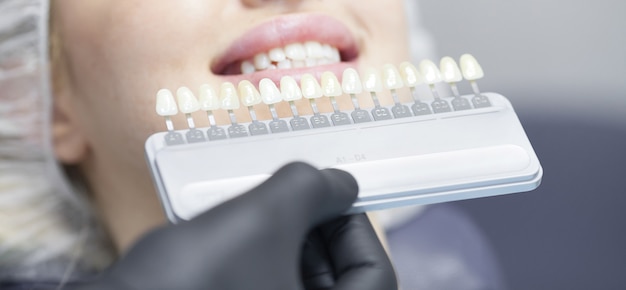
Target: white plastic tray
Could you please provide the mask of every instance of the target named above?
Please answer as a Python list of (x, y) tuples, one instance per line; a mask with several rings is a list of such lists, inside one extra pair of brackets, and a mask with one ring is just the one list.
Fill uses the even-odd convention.
[[(533, 190), (539, 185), (542, 175), (541, 165), (509, 101), (499, 94), (483, 93), (492, 102), (490, 107), (341, 126), (189, 144), (167, 146), (164, 141), (165, 132), (154, 134), (146, 142), (146, 158), (168, 218), (173, 222), (189, 219), (198, 214), (256, 186), (289, 161), (303, 161), (320, 168), (334, 167), (348, 171), (356, 177), (360, 189), (359, 198), (349, 212), (359, 212), (413, 204), (428, 204)], [(469, 99), (473, 96), (462, 96)]]

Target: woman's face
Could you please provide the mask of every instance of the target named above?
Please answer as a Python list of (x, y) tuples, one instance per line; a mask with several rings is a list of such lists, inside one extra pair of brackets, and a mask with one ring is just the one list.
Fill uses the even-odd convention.
[[(221, 82), (249, 79), (254, 83), (266, 76), (278, 81), (282, 75), (298, 76), (305, 72), (317, 75), (329, 70), (339, 73), (347, 67), (363, 68), (404, 61), (409, 59), (403, 1), (319, 0), (315, 1), (223, 0), (131, 0), (121, 1), (99, 0), (55, 0), (53, 4), (53, 69), (56, 107), (53, 134), (57, 156), (63, 162), (79, 166), (92, 189), (95, 202), (106, 225), (119, 249), (124, 249), (141, 233), (164, 220), (149, 177), (143, 153), (144, 140), (152, 133), (165, 130), (164, 120), (155, 113), (155, 93), (163, 87), (174, 91), (181, 86), (189, 86), (193, 91), (205, 82), (217, 87)], [(336, 63), (311, 63), (312, 67), (263, 71), (241, 75), (241, 62), (253, 59), (258, 54), (295, 43), (323, 43), (338, 49), (342, 59)], [(176, 129), (183, 129), (185, 125), (182, 117), (175, 119)], [(199, 114), (195, 119), (201, 127), (203, 119)]]

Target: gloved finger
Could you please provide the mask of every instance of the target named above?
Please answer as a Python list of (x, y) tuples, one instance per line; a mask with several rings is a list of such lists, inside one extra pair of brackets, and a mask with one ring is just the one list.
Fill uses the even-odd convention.
[(266, 181), (247, 193), (225, 203), (194, 219), (193, 224), (200, 225), (214, 222), (213, 216), (219, 216), (223, 219), (233, 213), (240, 215), (245, 212), (248, 220), (254, 220), (258, 223), (265, 222), (267, 227), (271, 227), (283, 232), (289, 229), (301, 240), (312, 227), (322, 222), (339, 215), (347, 210), (356, 199), (358, 192), (358, 186), (355, 179), (347, 172), (334, 169), (319, 170), (305, 163), (298, 162), (288, 164), (280, 169)]
[(330, 258), (327, 253), (326, 246), (317, 229), (314, 229), (307, 237), (303, 247), (301, 259), (301, 280), (303, 285), (306, 290), (314, 290), (331, 289), (335, 283), (335, 279), (334, 270), (330, 262)]
[(370, 222), (365, 214), (346, 216), (321, 226), (319, 229), (326, 244), (328, 252), (336, 274), (336, 284), (333, 290), (376, 290), (385, 289), (393, 290), (397, 289), (397, 282), (393, 267)]

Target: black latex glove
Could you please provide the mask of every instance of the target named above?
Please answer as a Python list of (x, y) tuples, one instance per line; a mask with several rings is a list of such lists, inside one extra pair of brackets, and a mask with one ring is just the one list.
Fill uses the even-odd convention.
[(355, 200), (359, 188), (352, 176), (342, 171), (329, 169), (321, 171), (302, 163), (293, 163), (282, 168), (264, 183), (247, 193), (223, 204), (187, 222), (158, 229), (148, 234), (132, 247), (127, 254), (94, 283), (78, 288), (91, 289), (138, 289), (279, 290), (316, 289), (369, 290), (397, 290), (396, 278), (389, 260), (365, 215), (340, 216)]

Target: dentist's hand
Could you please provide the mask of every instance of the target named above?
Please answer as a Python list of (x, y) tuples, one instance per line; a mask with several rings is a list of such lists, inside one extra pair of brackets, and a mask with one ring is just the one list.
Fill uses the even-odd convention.
[(356, 199), (358, 187), (352, 176), (340, 170), (319, 170), (302, 163), (293, 163), (282, 168), (264, 183), (247, 193), (223, 204), (185, 223), (158, 229), (145, 236), (137, 243), (108, 271), (90, 285), (83, 285), (85, 289), (171, 289), (260, 290), (328, 289), (355, 290), (397, 290), (396, 279), (391, 264), (372, 227), (365, 215), (341, 216)]

